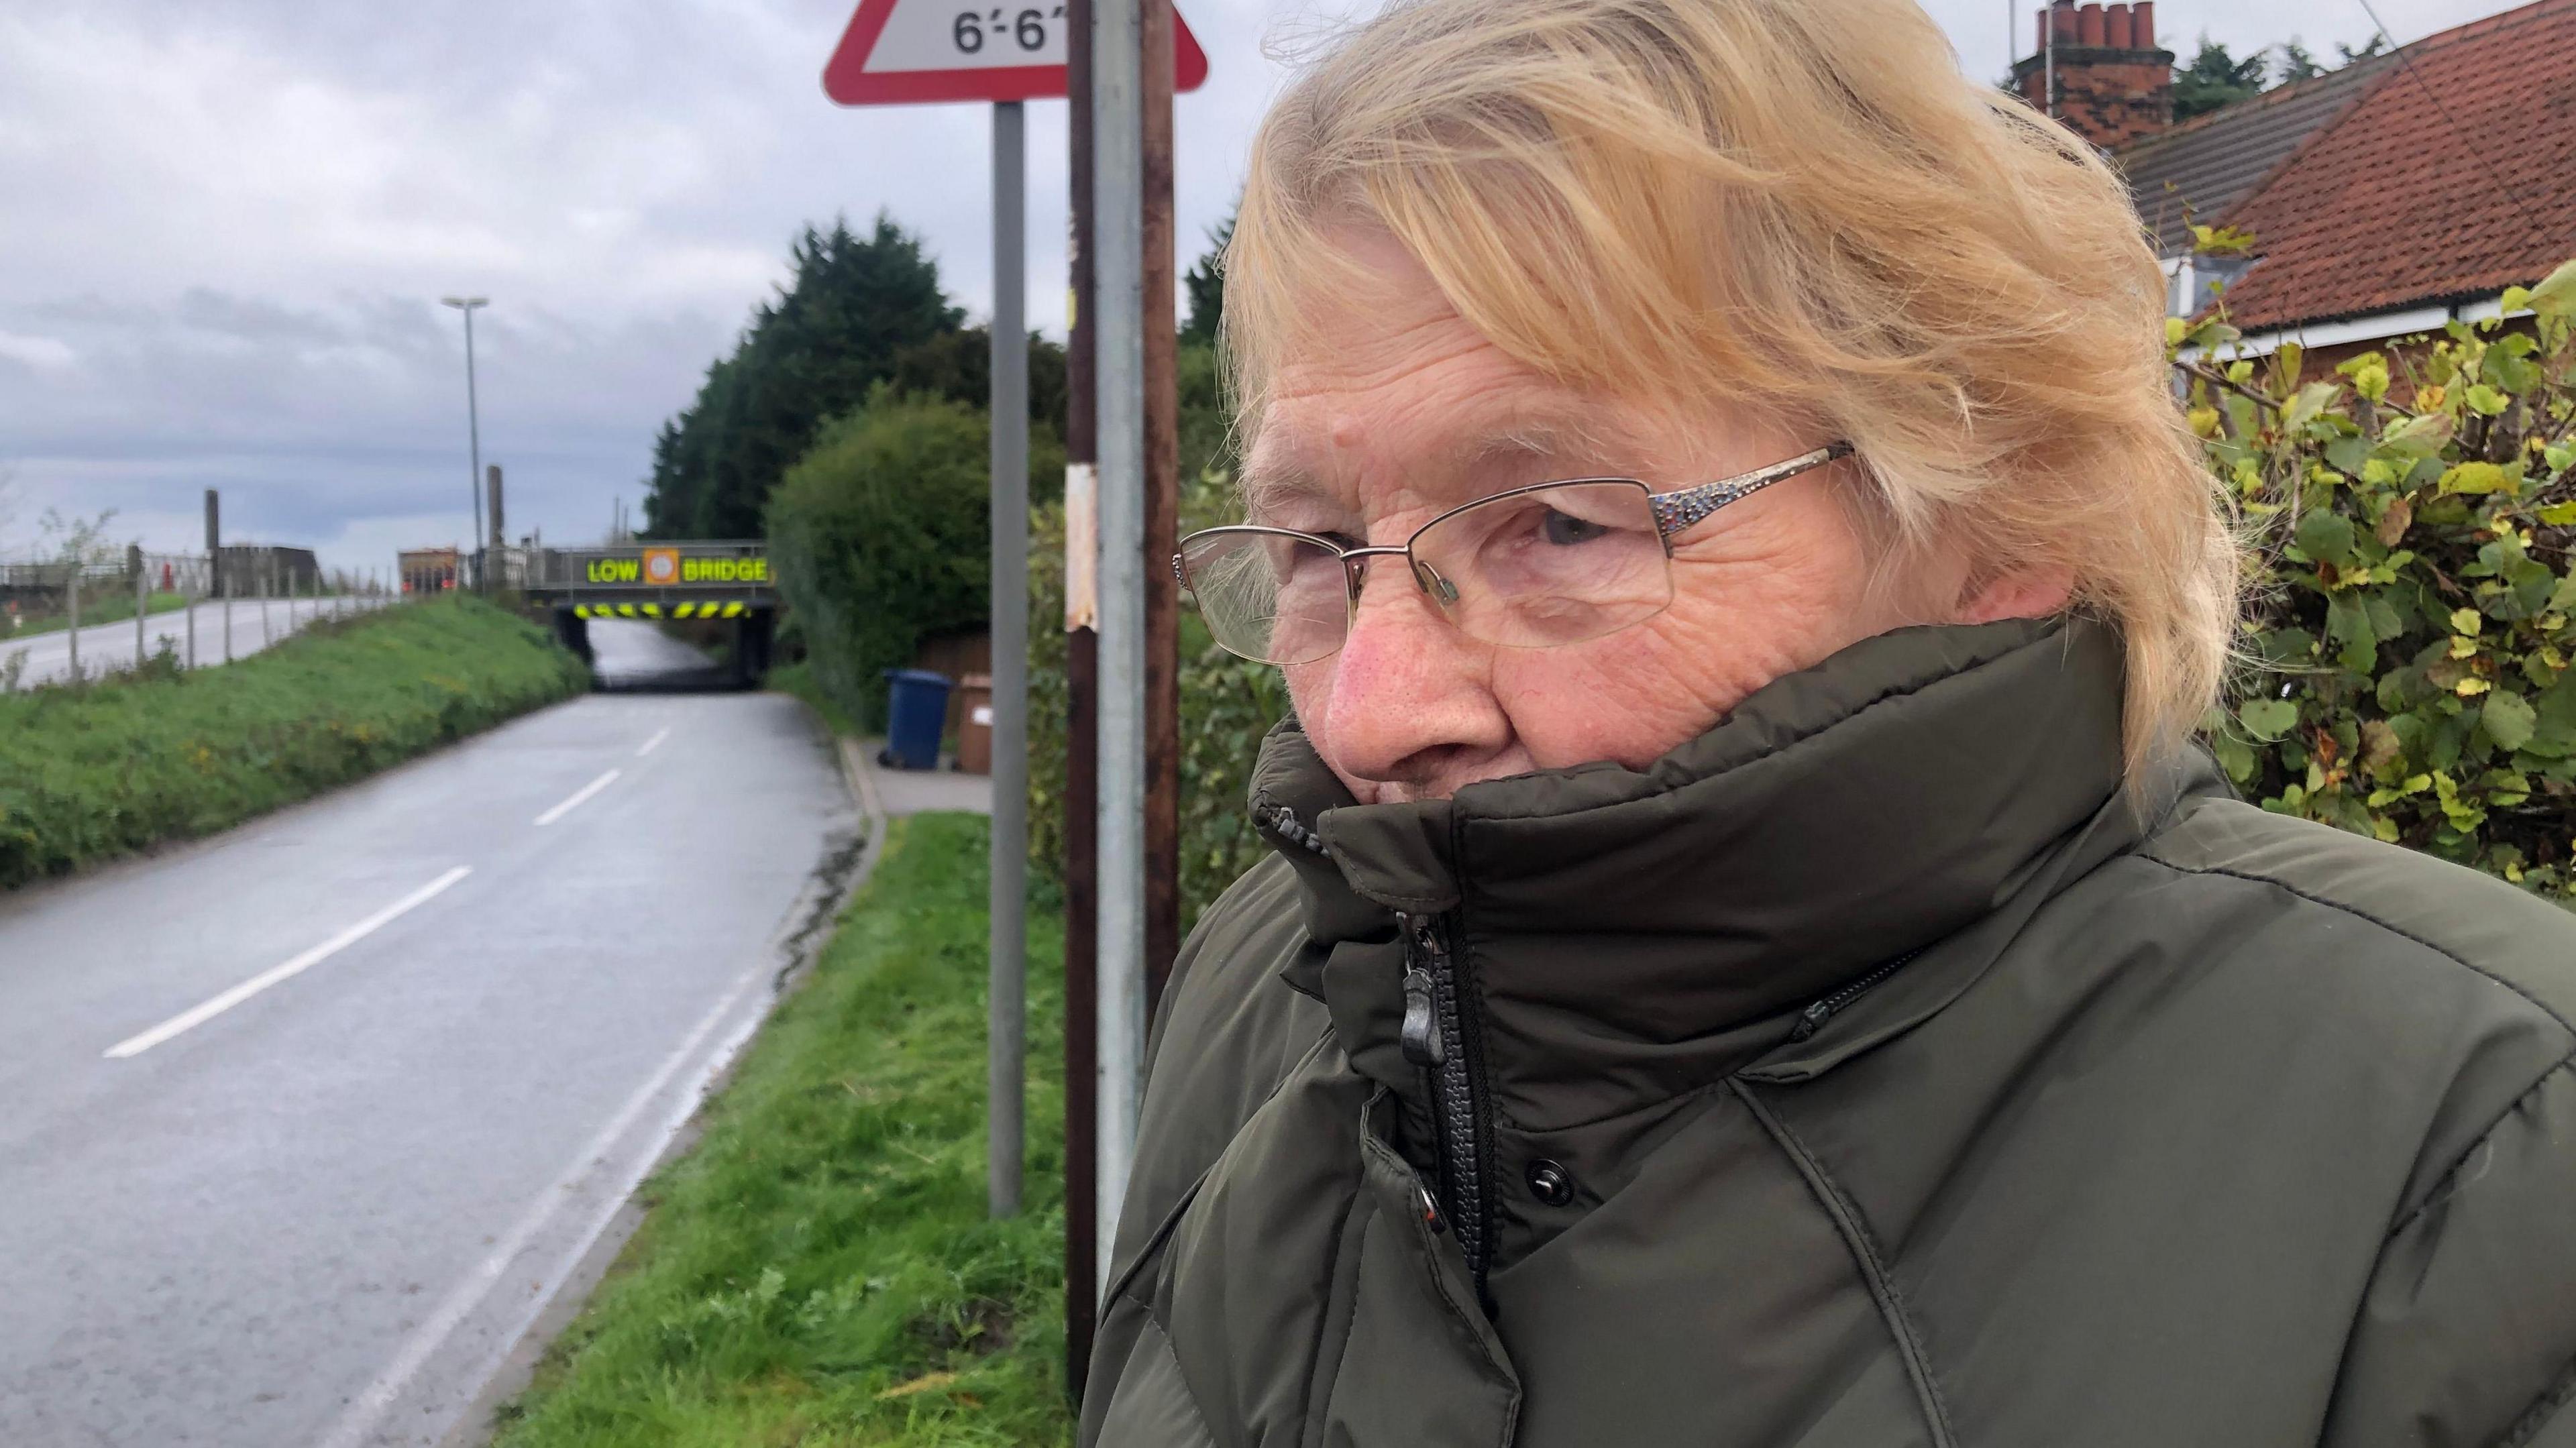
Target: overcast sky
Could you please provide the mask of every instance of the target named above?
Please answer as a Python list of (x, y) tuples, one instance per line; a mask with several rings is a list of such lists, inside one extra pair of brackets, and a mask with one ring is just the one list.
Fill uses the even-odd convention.
[[(971, 105), (844, 111), (824, 100), (817, 77), (852, 8), (847, 0), (439, 0), (420, 5), (354, 5), (315, 0), (81, 0), (0, 6), (0, 475), (0, 556), (31, 544), (43, 509), (120, 512), (110, 532), (161, 549), (194, 546), (203, 488), (223, 489), (228, 536), (316, 546), (338, 567), (384, 565), (396, 548), (458, 541), (470, 533), (462, 334), (441, 294), (489, 295), (476, 327), (484, 458), (506, 467), (512, 532), (572, 543), (598, 537), (618, 496), (636, 501), (652, 436), (783, 273), (786, 247), (801, 223), (887, 211), (928, 239), (954, 296), (979, 315), (991, 298), (986, 111)], [(1247, 136), (1285, 73), (1271, 52), (1374, 7), (1375, 0), (1179, 0), (1212, 59), (1212, 82), (1178, 102), (1177, 200), (1185, 266), (1231, 200)], [(2374, 31), (2362, 0), (2163, 0), (2160, 39), (2185, 54), (2203, 32), (2242, 51), (2297, 37), (2323, 58)], [(1029, 287), (1032, 322), (1060, 333), (1064, 310), (1065, 106), (1031, 106)], [(1972, 75), (1994, 79), (2035, 33), (2036, 0), (1928, 0)], [(2400, 42), (2513, 6), (2506, 0), (2370, 0)]]

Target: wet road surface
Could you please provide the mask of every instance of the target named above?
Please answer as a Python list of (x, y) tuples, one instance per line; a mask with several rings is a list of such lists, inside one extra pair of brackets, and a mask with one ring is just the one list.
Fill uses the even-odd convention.
[[(193, 616), (195, 660), (199, 667), (227, 662), (226, 607), (230, 607), (229, 658), (243, 658), (289, 636), (311, 621), (381, 605), (385, 600), (353, 597), (251, 599), (199, 603), (187, 609), (147, 615), (143, 650), (146, 658), (166, 646), (183, 664), (190, 657), (188, 636)], [(66, 681), (71, 675), (71, 630), (16, 636), (0, 627), (0, 669), (15, 654), (25, 655), (17, 685), (23, 688)], [(136, 656), (136, 629), (130, 617), (122, 621), (86, 626), (78, 631), (79, 667), (84, 678), (133, 667)]]
[[(792, 700), (771, 694), (590, 694), (365, 783), (164, 854), (0, 897), (0, 1217), (0, 1442), (9, 1448), (417, 1444), (437, 1442), (577, 1262), (770, 1002), (786, 939), (831, 891), (817, 864), (844, 851), (856, 824), (827, 747)], [(648, 670), (666, 642), (642, 624), (596, 628), (603, 665)]]

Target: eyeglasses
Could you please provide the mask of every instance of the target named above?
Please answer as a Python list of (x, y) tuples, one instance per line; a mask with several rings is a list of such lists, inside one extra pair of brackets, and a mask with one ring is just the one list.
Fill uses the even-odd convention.
[(1203, 530), (1183, 539), (1173, 565), (1220, 647), (1253, 662), (1288, 666), (1322, 660), (1342, 648), (1359, 604), (1369, 558), (1403, 556), (1416, 584), (1451, 624), (1478, 641), (1510, 648), (1543, 648), (1597, 639), (1655, 616), (1671, 603), (1671, 538), (1727, 505), (1853, 453), (1849, 443), (1838, 442), (1766, 468), (1660, 495), (1636, 479), (1604, 478), (1555, 481), (1503, 492), (1448, 510), (1423, 525), (1401, 546), (1342, 548), (1324, 538), (1291, 530), (1247, 525)]

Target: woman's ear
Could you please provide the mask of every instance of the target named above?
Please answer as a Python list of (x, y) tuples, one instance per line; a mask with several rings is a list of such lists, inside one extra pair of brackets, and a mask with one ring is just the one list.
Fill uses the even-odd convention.
[(1956, 611), (1957, 622), (1975, 624), (2013, 619), (2046, 617), (2063, 609), (2072, 596), (2072, 569), (2059, 564), (2009, 571), (1976, 581), (1963, 593)]

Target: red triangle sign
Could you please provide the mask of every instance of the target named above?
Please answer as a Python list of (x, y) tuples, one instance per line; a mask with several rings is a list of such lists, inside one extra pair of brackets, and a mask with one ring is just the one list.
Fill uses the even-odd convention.
[[(849, 106), (960, 101), (1002, 102), (1066, 96), (1067, 92), (1066, 23), (1063, 0), (863, 0), (823, 73), (824, 89), (831, 100)], [(1205, 80), (1209, 69), (1206, 54), (1175, 10), (1175, 91), (1195, 91)]]

